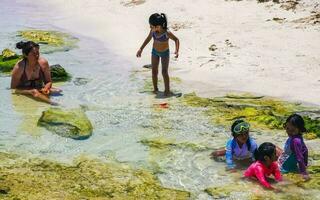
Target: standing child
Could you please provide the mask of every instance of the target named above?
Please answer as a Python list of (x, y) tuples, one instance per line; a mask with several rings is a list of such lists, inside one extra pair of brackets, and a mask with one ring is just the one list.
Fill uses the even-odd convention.
[(279, 159), (279, 163), (281, 171), (285, 173), (288, 172), (299, 172), (305, 180), (310, 179), (306, 169), (308, 162), (308, 150), (304, 142), (302, 135), (306, 130), (303, 118), (297, 114), (291, 114), (287, 119), (284, 126), (289, 137), (286, 142), (284, 147), (284, 151)]
[(265, 142), (260, 145), (258, 149), (254, 152), (254, 156), (257, 161), (251, 164), (249, 168), (244, 172), (244, 176), (247, 177), (252, 177), (257, 178), (264, 187), (271, 189), (275, 189), (266, 181), (265, 177), (269, 177), (272, 173), (274, 176), (276, 181), (281, 181), (282, 179), (280, 171), (278, 166), (276, 154), (276, 147), (273, 143)]
[(152, 38), (154, 39), (152, 51), (151, 61), (152, 65), (152, 78), (154, 90), (153, 92), (156, 93), (158, 92), (158, 88), (157, 84), (158, 80), (158, 68), (160, 59), (161, 57), (162, 71), (162, 75), (164, 80), (164, 84), (165, 88), (164, 93), (165, 96), (169, 96), (171, 92), (170, 91), (170, 82), (168, 73), (169, 59), (169, 39), (172, 39), (175, 43), (175, 58), (178, 58), (179, 54), (179, 40), (172, 32), (168, 31), (167, 24), (167, 19), (164, 13), (159, 14), (155, 13), (149, 17), (150, 31), (147, 37), (138, 51), (136, 55), (137, 57), (141, 57), (141, 54), (145, 46), (149, 43)]
[(213, 157), (221, 156), (225, 155), (226, 159), (227, 167), (230, 170), (235, 168), (234, 160), (236, 161), (240, 161), (247, 160), (250, 162), (254, 161), (253, 154), (254, 151), (256, 150), (257, 146), (256, 142), (249, 136), (249, 132), (250, 124), (245, 121), (241, 119), (238, 119), (232, 124), (231, 129), (232, 134), (233, 138), (229, 139), (226, 145), (226, 146), (225, 150), (213, 152), (211, 155)]

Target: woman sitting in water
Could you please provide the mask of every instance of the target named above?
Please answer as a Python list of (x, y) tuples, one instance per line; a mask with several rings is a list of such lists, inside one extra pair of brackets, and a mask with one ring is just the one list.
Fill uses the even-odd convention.
[(49, 99), (49, 94), (56, 93), (60, 93), (61, 91), (60, 89), (54, 88), (52, 86), (51, 74), (50, 69), (48, 62), (44, 57), (40, 57), (39, 48), (40, 48), (38, 44), (32, 41), (22, 42), (22, 41), (16, 44), (17, 49), (22, 49), (23, 59), (17, 62), (13, 69), (12, 73), (11, 82), (11, 89), (16, 89), (16, 93), (21, 94), (31, 95), (35, 98), (42, 101), (52, 104), (54, 103)]

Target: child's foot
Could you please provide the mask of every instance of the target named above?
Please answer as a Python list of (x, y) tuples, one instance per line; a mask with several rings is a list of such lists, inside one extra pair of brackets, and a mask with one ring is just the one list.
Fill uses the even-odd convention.
[(174, 94), (170, 91), (164, 91), (164, 96), (168, 97), (173, 95)]
[(155, 94), (156, 94), (160, 91), (158, 89), (154, 89), (153, 92)]

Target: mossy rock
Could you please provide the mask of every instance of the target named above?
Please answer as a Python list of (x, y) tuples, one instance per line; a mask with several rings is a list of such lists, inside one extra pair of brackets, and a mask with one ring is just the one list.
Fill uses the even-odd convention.
[(71, 75), (68, 73), (66, 71), (61, 65), (57, 64), (56, 65), (52, 65), (50, 66), (52, 81), (55, 82), (60, 82), (67, 81), (71, 79)]
[(211, 196), (216, 199), (227, 198), (230, 196), (231, 192), (236, 191), (234, 185), (224, 185), (226, 186), (222, 186), (206, 188), (204, 191)]
[(211, 148), (198, 144), (187, 142), (175, 142), (174, 140), (170, 140), (165, 138), (155, 138), (151, 139), (144, 139), (140, 141), (143, 144), (153, 148), (162, 149), (166, 149), (170, 150), (171, 148), (190, 149), (194, 151), (203, 151), (211, 149)]
[(1, 183), (5, 183), (6, 187), (4, 190), (8, 193), (3, 196), (7, 199), (28, 199), (39, 200), (44, 198), (49, 199), (64, 199), (68, 200), (83, 199), (146, 199), (154, 200), (161, 199), (175, 199), (180, 200), (189, 199), (190, 193), (185, 191), (163, 187), (155, 176), (148, 171), (141, 169), (135, 169), (127, 165), (116, 163), (103, 163), (97, 160), (92, 160), (84, 158), (80, 158), (71, 165), (67, 165), (47, 160), (34, 159), (19, 159), (4, 163), (0, 167), (0, 174), (2, 178)]
[(49, 53), (57, 51), (67, 51), (72, 49), (76, 47), (76, 42), (79, 40), (74, 37), (68, 34), (56, 31), (40, 30), (32, 29), (34, 30), (27, 30), (19, 31), (17, 36), (22, 37), (23, 39), (32, 41), (41, 44), (41, 52), (44, 53)]
[[(274, 129), (279, 130), (283, 129), (283, 125), (288, 116), (294, 113), (302, 112), (305, 108), (298, 104), (283, 101), (260, 96), (257, 97), (246, 94), (242, 97), (239, 95), (228, 95), (224, 97), (204, 98), (198, 97), (194, 92), (189, 94), (186, 94), (182, 100), (185, 104), (196, 107), (206, 107), (207, 109), (204, 113), (211, 117), (212, 117), (213, 122), (219, 125), (224, 125), (225, 127), (229, 127), (235, 119), (242, 118), (248, 121), (253, 127), (263, 129)], [(320, 138), (320, 122), (319, 118), (310, 118), (307, 113), (303, 113), (303, 118), (304, 118), (307, 130), (314, 133)]]
[(2, 55), (1, 53), (3, 61), (5, 61), (15, 59), (19, 57), (16, 53), (9, 49), (5, 49), (2, 51)]
[(93, 128), (90, 121), (85, 114), (81, 109), (77, 109), (63, 110), (59, 108), (51, 108), (41, 114), (42, 115), (38, 121), (38, 126), (42, 126), (51, 131), (63, 137), (68, 137), (74, 139), (85, 139), (91, 136)]
[(2, 55), (0, 55), (0, 72), (5, 73), (10, 73), (17, 62), (21, 59), (22, 59), (22, 56), (19, 56), (15, 58), (9, 59), (4, 59)]

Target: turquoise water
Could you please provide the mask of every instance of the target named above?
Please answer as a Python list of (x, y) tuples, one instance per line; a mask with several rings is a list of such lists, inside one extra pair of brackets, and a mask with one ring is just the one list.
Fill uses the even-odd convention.
[[(10, 77), (4, 75), (0, 77), (0, 151), (13, 152), (27, 156), (38, 157), (69, 163), (75, 158), (82, 155), (98, 158), (103, 161), (114, 160), (139, 167), (153, 170), (160, 168), (161, 173), (156, 174), (164, 186), (191, 191), (194, 199), (208, 199), (212, 198), (202, 191), (209, 186), (228, 184), (238, 179), (224, 171), (224, 163), (215, 162), (209, 159), (210, 150), (194, 150), (190, 148), (173, 148), (169, 151), (160, 151), (141, 144), (141, 140), (146, 139), (163, 138), (180, 143), (187, 142), (208, 147), (212, 149), (223, 146), (228, 136), (227, 130), (212, 125), (207, 117), (202, 114), (203, 109), (186, 107), (179, 102), (179, 98), (158, 99), (143, 87), (146, 81), (151, 81), (150, 72), (139, 69), (121, 56), (112, 54), (112, 49), (107, 49), (100, 41), (70, 32), (68, 33), (79, 39), (78, 47), (69, 51), (57, 52), (41, 55), (47, 58), (50, 64), (59, 64), (65, 67), (73, 76), (72, 80), (58, 86), (64, 91), (62, 96), (53, 97), (53, 100), (59, 103), (61, 108), (75, 108), (82, 107), (92, 123), (94, 128), (93, 134), (89, 139), (80, 141), (61, 137), (50, 132), (43, 128), (37, 127), (36, 123), (42, 112), (51, 106), (35, 101), (27, 97), (14, 95), (9, 88), (10, 82)], [(17, 31), (31, 28), (67, 32), (66, 30), (53, 26), (49, 23), (61, 16), (52, 9), (50, 12), (31, 3), (27, 3), (21, 0), (15, 1), (3, 0), (0, 15), (0, 41), (0, 49), (8, 48), (12, 49), (19, 40), (16, 36)], [(169, 109), (160, 109), (153, 105), (162, 102), (169, 102)], [(173, 81), (174, 90), (184, 93), (183, 85)], [(237, 198), (246, 199), (245, 195), (235, 194)]]

